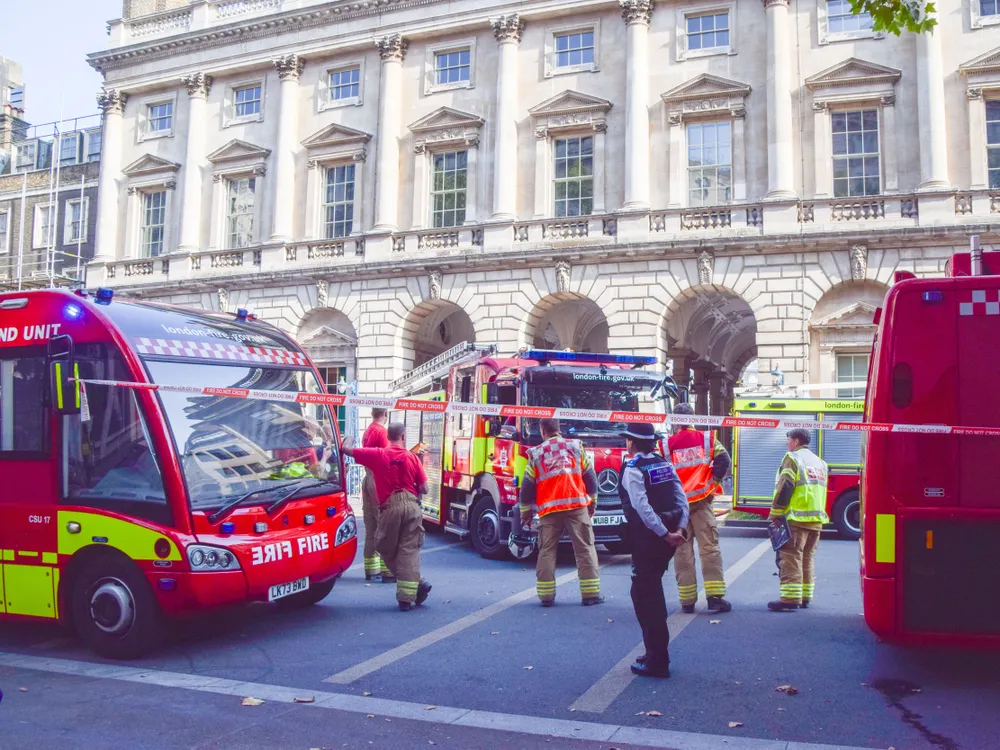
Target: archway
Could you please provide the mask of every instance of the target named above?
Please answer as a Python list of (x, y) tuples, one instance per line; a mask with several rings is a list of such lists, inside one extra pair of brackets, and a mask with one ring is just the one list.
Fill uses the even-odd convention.
[[(319, 308), (312, 311), (303, 319), (296, 337), (316, 365), (329, 392), (334, 393), (345, 390), (357, 377), (357, 336), (354, 326), (346, 315), (338, 310), (330, 308)], [(353, 434), (352, 430), (356, 431), (356, 425), (347, 425), (347, 411), (343, 406), (336, 409), (341, 434)]]
[(403, 324), (398, 342), (403, 362), (403, 373), (424, 363), (459, 344), (476, 340), (474, 326), (468, 314), (456, 304), (443, 300), (423, 301), (411, 310)]
[(609, 322), (600, 307), (588, 298), (565, 294), (549, 296), (536, 305), (533, 317), (536, 321), (529, 340), (534, 348), (562, 350), (567, 349), (579, 352), (608, 352)]
[(809, 326), (810, 336), (809, 349), (811, 380), (822, 384), (855, 383), (852, 387), (831, 388), (818, 394), (825, 397), (836, 398), (864, 397), (864, 388), (860, 383), (866, 382), (871, 348), (876, 328), (873, 319), (875, 310), (882, 305), (888, 286), (868, 280), (843, 282), (829, 289), (816, 304), (810, 317)]

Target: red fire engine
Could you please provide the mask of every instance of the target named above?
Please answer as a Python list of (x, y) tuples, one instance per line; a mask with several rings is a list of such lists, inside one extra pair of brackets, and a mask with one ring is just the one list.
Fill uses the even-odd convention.
[[(1000, 489), (991, 470), (1000, 450), (1000, 437), (944, 434), (919, 434), (873, 431), (865, 437), (863, 449), (861, 575), (865, 620), (879, 637), (908, 641), (1000, 642)], [(875, 318), (878, 326), (869, 376), (865, 421), (906, 425), (1000, 426), (1000, 401), (997, 397), (997, 374), (1000, 369), (1000, 253), (979, 254), (974, 244), (974, 253), (956, 255), (950, 263), (948, 278), (919, 278), (900, 273)]]
[[(393, 417), (407, 422), (408, 444), (422, 443), (431, 492), (422, 500), (425, 522), (470, 540), (473, 546), (483, 557), (496, 558), (509, 553), (522, 558), (532, 554), (531, 546), (518, 546), (511, 537), (517, 529), (518, 488), (527, 464), (527, 449), (542, 442), (537, 418), (520, 417), (503, 420), (490, 416), (409, 411)], [(653, 357), (531, 350), (510, 358), (496, 358), (494, 348), (463, 344), (420, 367), (391, 385), (397, 395), (445, 400), (469, 404), (491, 404), (639, 412), (640, 395), (661, 393), (665, 377), (639, 368), (656, 363)], [(626, 426), (607, 421), (564, 421), (563, 436), (580, 439), (591, 457), (597, 474), (599, 493), (593, 524), (596, 541), (615, 553), (626, 549), (622, 534), (625, 521), (617, 491), (626, 442), (619, 434)]]
[[(60, 619), (73, 625), (87, 646), (113, 659), (134, 657), (154, 646), (165, 631), (164, 619), (249, 600), (271, 601), (290, 607), (313, 604), (325, 597), (356, 556), (356, 523), (346, 499), (335, 421), (328, 406), (296, 404), (296, 392), (322, 392), (321, 380), (301, 348), (278, 330), (245, 314), (216, 314), (114, 299), (111, 290), (100, 290), (95, 297), (56, 291), (0, 294), (0, 511), (0, 618)], [(291, 397), (284, 401), (205, 396), (204, 387), (287, 391)], [(191, 392), (161, 392), (96, 383), (87, 380), (188, 385)]]

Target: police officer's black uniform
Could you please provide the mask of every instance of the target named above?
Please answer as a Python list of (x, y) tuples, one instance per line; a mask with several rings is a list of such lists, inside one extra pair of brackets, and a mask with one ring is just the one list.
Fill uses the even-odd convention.
[[(673, 532), (686, 527), (689, 514), (682, 484), (668, 461), (657, 453), (634, 456), (623, 467), (619, 491), (628, 527), (628, 534), (632, 555), (632, 576), (631, 595), (636, 616), (642, 630), (647, 655), (631, 668), (636, 674), (669, 677), (669, 666), (667, 612), (662, 581), (675, 549), (649, 525), (650, 507), (662, 524), (659, 530)], [(636, 470), (641, 473), (646, 498), (632, 498), (627, 487), (627, 474)], [(655, 440), (653, 425), (636, 424), (622, 436), (643, 440)]]

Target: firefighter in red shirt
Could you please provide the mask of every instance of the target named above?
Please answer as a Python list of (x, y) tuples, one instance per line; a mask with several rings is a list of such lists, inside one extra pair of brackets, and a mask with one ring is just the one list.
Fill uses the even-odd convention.
[[(725, 599), (726, 589), (717, 525), (712, 505), (713, 498), (721, 489), (719, 483), (727, 474), (732, 463), (729, 454), (718, 440), (713, 430), (700, 431), (689, 426), (676, 429), (666, 442), (661, 441), (661, 453), (669, 459), (682, 483), (690, 508), (689, 537), (685, 543), (677, 548), (674, 557), (675, 572), (682, 608), (685, 613), (694, 613), (697, 599), (697, 577), (695, 567), (694, 544), (697, 539), (708, 612), (729, 612), (733, 606)], [(695, 412), (690, 404), (682, 403), (675, 408), (675, 414), (691, 415)]]
[(400, 611), (408, 611), (425, 601), (432, 586), (421, 578), (419, 552), (424, 536), (419, 497), (427, 493), (427, 480), (420, 458), (405, 448), (405, 425), (392, 422), (387, 430), (388, 448), (354, 448), (352, 438), (347, 438), (343, 445), (344, 453), (373, 472), (380, 513), (375, 544), (376, 550), (397, 578), (396, 597)]
[[(366, 469), (362, 487), (363, 517), (365, 528), (364, 551), (364, 567), (366, 580), (372, 580), (380, 576), (383, 583), (394, 583), (396, 579), (384, 561), (375, 550), (375, 542), (379, 519), (379, 508), (373, 473), (370, 469)], [(388, 416), (386, 409), (373, 408), (371, 414), (373, 420), (362, 437), (362, 448), (387, 448), (389, 443), (385, 426)]]

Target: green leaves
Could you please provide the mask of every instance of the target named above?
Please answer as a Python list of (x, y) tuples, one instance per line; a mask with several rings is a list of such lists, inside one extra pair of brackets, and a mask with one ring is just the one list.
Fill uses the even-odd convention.
[(854, 14), (866, 12), (872, 17), (874, 30), (889, 32), (897, 36), (904, 30), (914, 33), (928, 33), (937, 23), (934, 17), (936, 12), (935, 3), (924, 0), (850, 0)]

